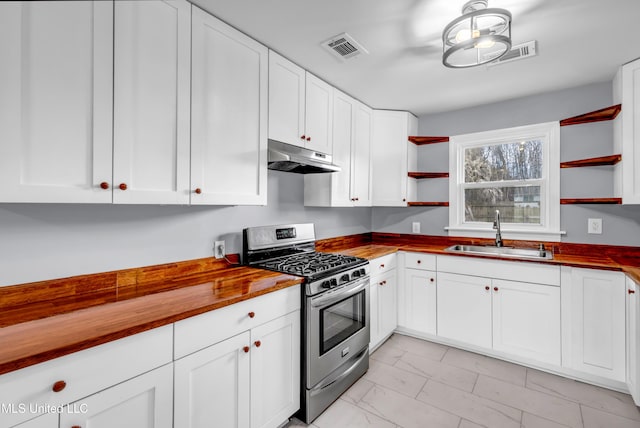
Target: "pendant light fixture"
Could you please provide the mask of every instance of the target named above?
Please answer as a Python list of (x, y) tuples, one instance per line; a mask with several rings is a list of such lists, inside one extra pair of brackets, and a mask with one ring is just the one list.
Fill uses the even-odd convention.
[(462, 7), (462, 15), (454, 20), (446, 26), (442, 34), (443, 44), (443, 65), (452, 68), (468, 68), (488, 63), (499, 58), (508, 52), (511, 47), (511, 13), (505, 9), (493, 8), (488, 8), (488, 0), (470, 0)]

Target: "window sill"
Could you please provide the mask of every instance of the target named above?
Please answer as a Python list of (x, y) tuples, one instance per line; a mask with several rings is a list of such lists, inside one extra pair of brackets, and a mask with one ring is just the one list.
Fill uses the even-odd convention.
[[(544, 241), (549, 242), (560, 242), (562, 235), (566, 235), (566, 231), (531, 230), (502, 228), (501, 232), (503, 239)], [(479, 227), (463, 227), (458, 226), (454, 227), (444, 227), (450, 237), (464, 237), (485, 238), (490, 239), (494, 238), (497, 230)]]

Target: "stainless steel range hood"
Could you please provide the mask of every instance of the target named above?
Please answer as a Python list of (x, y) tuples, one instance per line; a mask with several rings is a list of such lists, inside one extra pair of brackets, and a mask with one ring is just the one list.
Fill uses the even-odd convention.
[(340, 167), (332, 163), (332, 156), (312, 150), (273, 140), (268, 140), (268, 169), (304, 174), (337, 172), (342, 171)]

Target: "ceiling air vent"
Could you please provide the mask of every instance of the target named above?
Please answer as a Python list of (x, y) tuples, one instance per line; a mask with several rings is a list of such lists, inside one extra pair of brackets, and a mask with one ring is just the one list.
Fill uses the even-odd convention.
[(494, 61), (487, 64), (488, 67), (526, 58), (536, 56), (537, 54), (536, 40), (528, 42), (513, 46), (511, 50), (501, 57)]
[(368, 54), (367, 50), (350, 36), (346, 32), (329, 39), (322, 43), (323, 47), (335, 56), (342, 60), (351, 59), (363, 53)]

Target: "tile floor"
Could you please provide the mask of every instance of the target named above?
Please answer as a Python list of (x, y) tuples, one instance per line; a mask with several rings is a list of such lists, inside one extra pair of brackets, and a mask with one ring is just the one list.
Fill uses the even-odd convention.
[[(640, 428), (640, 410), (634, 404), (630, 396), (488, 357), (434, 343), (396, 334), (371, 355), (370, 370), (339, 399), (308, 427), (315, 428), (349, 428), (366, 427), (411, 428), (475, 428), (479, 427), (502, 428), (553, 428), (570, 427), (599, 428)], [(293, 420), (285, 427), (290, 428), (306, 427), (301, 421)]]

